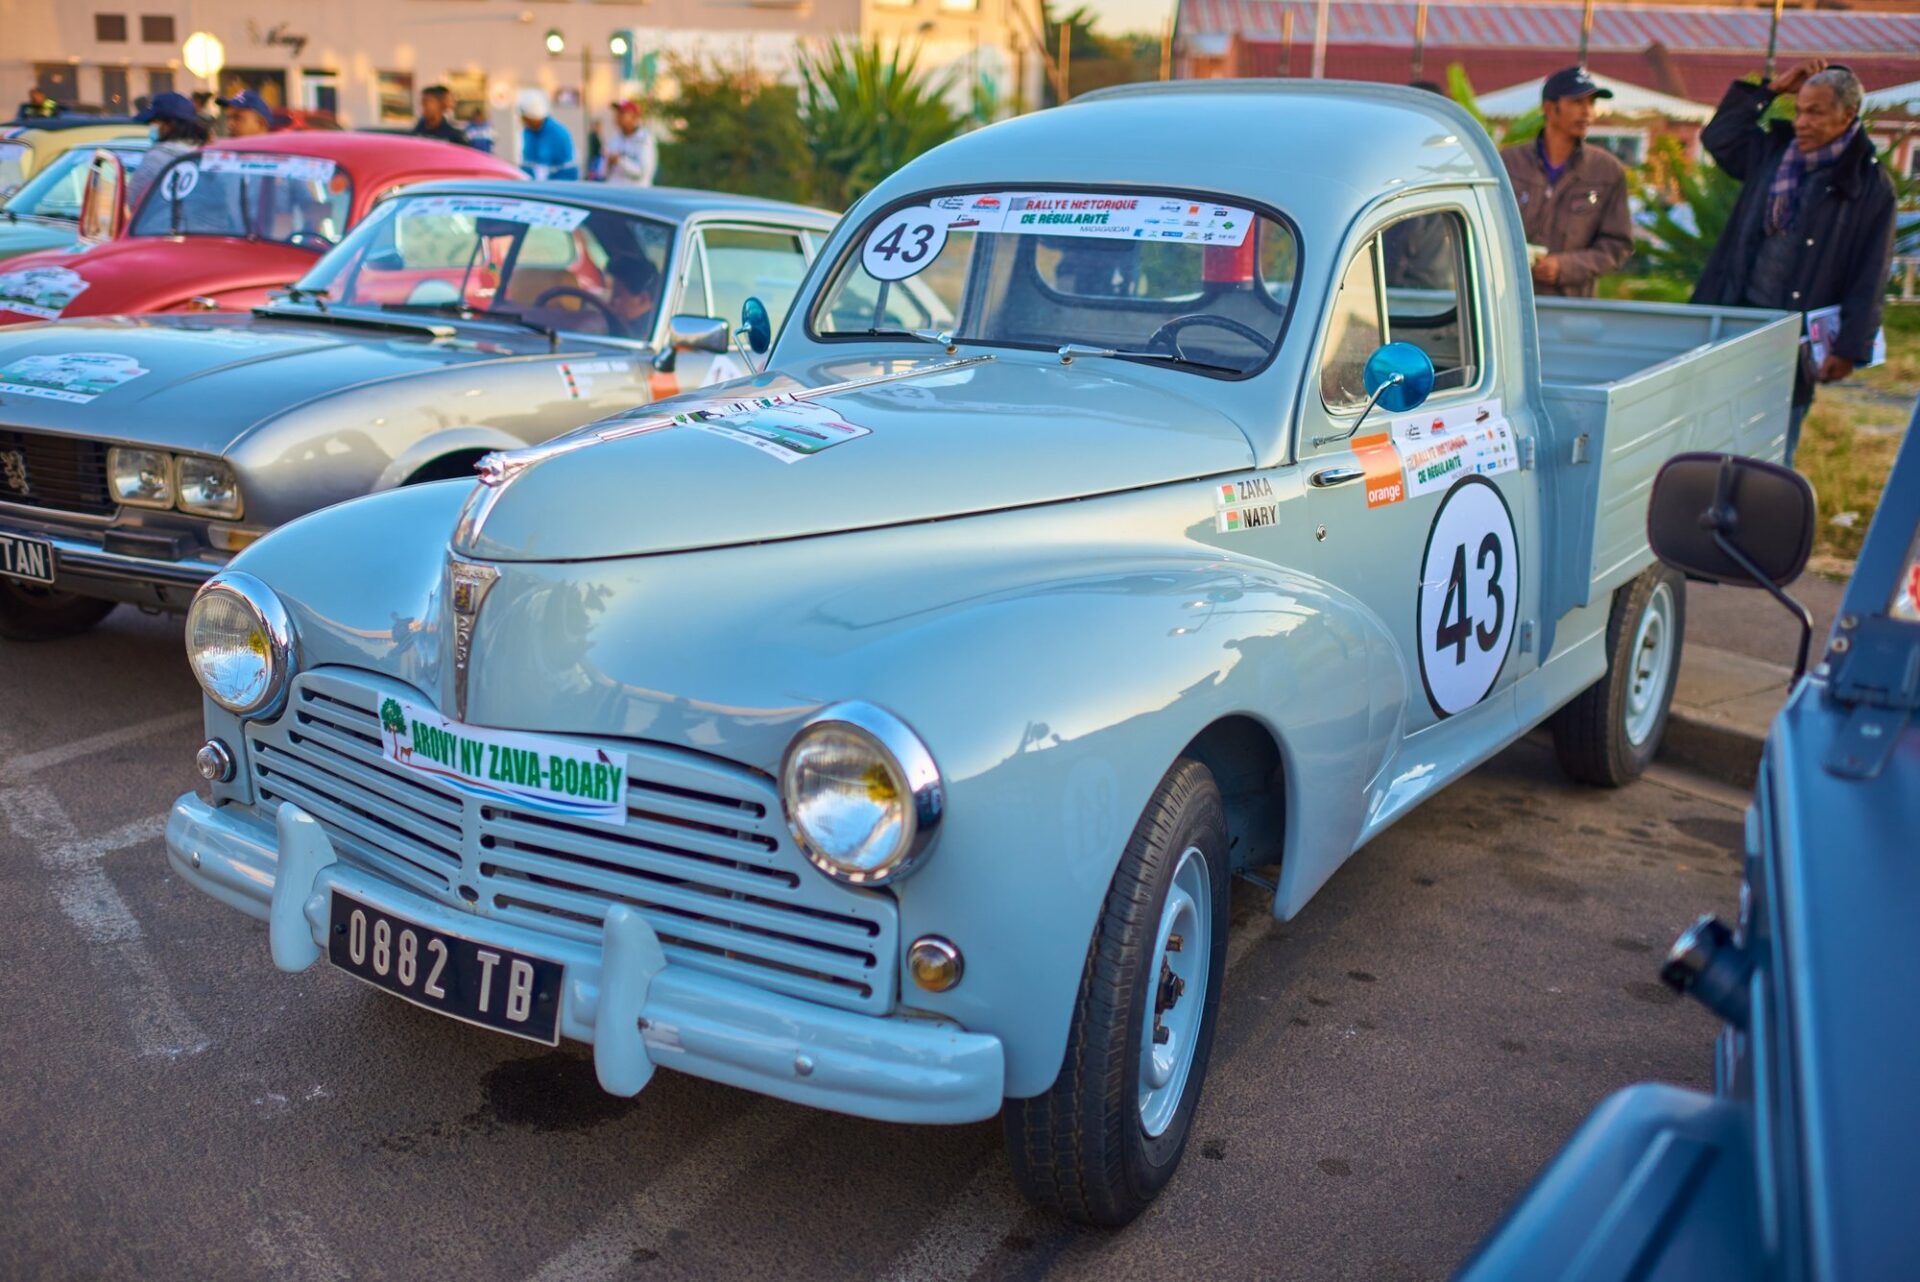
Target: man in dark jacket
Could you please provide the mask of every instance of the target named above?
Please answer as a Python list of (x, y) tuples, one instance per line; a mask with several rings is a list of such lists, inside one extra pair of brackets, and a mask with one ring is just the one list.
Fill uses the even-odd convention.
[(452, 93), (446, 85), (434, 84), (424, 89), (421, 94), (421, 114), (411, 131), (415, 135), (463, 145), (469, 142), (466, 132), (452, 116)]
[[(1802, 343), (1785, 456), (1790, 464), (1816, 383), (1838, 381), (1871, 358), (1893, 246), (1895, 211), (1894, 189), (1858, 119), (1863, 87), (1851, 71), (1814, 59), (1764, 85), (1734, 82), (1700, 139), (1719, 166), (1744, 186), (1691, 299), (1694, 303), (1775, 308), (1803, 313), (1839, 306), (1839, 332), (1821, 366), (1814, 368), (1810, 344)], [(1796, 94), (1794, 122), (1763, 120), (1776, 94)]]
[(1618, 269), (1632, 253), (1633, 240), (1625, 169), (1613, 155), (1585, 141), (1599, 100), (1613, 93), (1593, 80), (1583, 66), (1563, 69), (1546, 78), (1542, 87), (1543, 128), (1534, 140), (1504, 148), (1501, 155), (1515, 190), (1528, 243), (1547, 252), (1530, 251), (1535, 294), (1586, 297), (1595, 295), (1597, 278)]

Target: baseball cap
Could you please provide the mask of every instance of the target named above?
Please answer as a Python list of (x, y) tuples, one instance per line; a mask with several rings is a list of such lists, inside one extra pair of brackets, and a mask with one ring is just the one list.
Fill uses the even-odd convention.
[(136, 123), (152, 123), (156, 121), (169, 121), (179, 123), (190, 123), (198, 119), (193, 102), (183, 94), (169, 91), (154, 95), (146, 109), (134, 117)]
[(1613, 92), (1599, 85), (1583, 66), (1574, 66), (1557, 71), (1545, 79), (1542, 89), (1542, 101), (1592, 96), (1598, 98), (1613, 98)]
[(247, 89), (236, 95), (217, 99), (218, 105), (224, 108), (251, 111), (265, 119), (270, 126), (275, 122), (273, 110), (255, 90)]
[(624, 98), (612, 103), (612, 110), (616, 113), (629, 110), (638, 113), (644, 113), (644, 108), (640, 102), (631, 98)]

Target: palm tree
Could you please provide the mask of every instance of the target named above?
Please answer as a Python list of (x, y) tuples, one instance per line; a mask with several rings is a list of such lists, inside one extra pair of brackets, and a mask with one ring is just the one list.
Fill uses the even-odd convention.
[(835, 40), (816, 50), (800, 50), (801, 106), (815, 169), (816, 197), (825, 205), (845, 209), (908, 160), (956, 136), (964, 121), (947, 100), (956, 83), (954, 74), (923, 75), (918, 63), (918, 50), (895, 45), (889, 52), (876, 41), (860, 42)]

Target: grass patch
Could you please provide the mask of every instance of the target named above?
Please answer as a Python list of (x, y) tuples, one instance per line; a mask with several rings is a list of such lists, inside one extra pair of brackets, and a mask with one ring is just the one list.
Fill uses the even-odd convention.
[(1864, 385), (1888, 392), (1912, 397), (1920, 386), (1920, 303), (1890, 303), (1883, 308), (1883, 325), (1887, 346), (1887, 360), (1880, 365), (1858, 371), (1853, 377)]
[[(1847, 404), (1824, 390), (1805, 419), (1795, 462), (1796, 469), (1812, 482), (1819, 502), (1815, 554), (1856, 560), (1901, 443), (1900, 435), (1859, 430), (1864, 425), (1877, 425), (1882, 416), (1870, 409)], [(1833, 518), (1854, 513), (1852, 524), (1835, 524)]]

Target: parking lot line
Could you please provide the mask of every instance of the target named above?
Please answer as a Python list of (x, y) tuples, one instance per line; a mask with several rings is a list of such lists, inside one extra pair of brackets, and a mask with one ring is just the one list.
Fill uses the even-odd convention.
[(326, 1244), (309, 1216), (298, 1210), (284, 1209), (271, 1212), (249, 1231), (249, 1240), (257, 1256), (267, 1265), (275, 1282), (347, 1282), (351, 1275)]
[(49, 767), (84, 758), (109, 749), (201, 723), (203, 714), (197, 709), (169, 714), (104, 732), (65, 744), (13, 757), (5, 763), (4, 772), (14, 779), (24, 779)]
[(807, 1111), (762, 1100), (751, 1103), (729, 1120), (701, 1136), (622, 1205), (601, 1220), (569, 1249), (543, 1266), (528, 1282), (594, 1282), (619, 1276), (631, 1266), (636, 1251), (663, 1241), (671, 1230), (690, 1224), (722, 1200), (733, 1183), (784, 1142), (809, 1119)]
[(104, 961), (109, 980), (127, 1006), (139, 1055), (171, 1058), (203, 1050), (208, 1042), (173, 996), (147, 945), (138, 921), (107, 875), (101, 860), (104, 855), (157, 839), (163, 831), (165, 815), (137, 820), (96, 838), (83, 838), (51, 790), (40, 784), (24, 783), (0, 790), (0, 817), (16, 839), (33, 850), (50, 875), (51, 889), (62, 909)]
[[(961, 1194), (912, 1242), (896, 1255), (877, 1282), (962, 1282), (978, 1271), (1016, 1228), (1030, 1209), (1017, 1193), (1004, 1163), (995, 1157), (978, 1169)], [(1224, 971), (1229, 975), (1271, 935), (1270, 903), (1263, 894), (1260, 908), (1230, 929)]]

